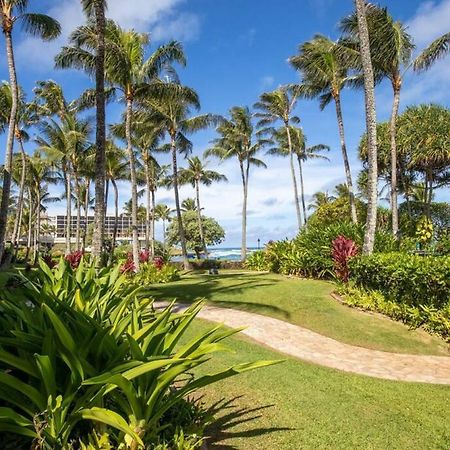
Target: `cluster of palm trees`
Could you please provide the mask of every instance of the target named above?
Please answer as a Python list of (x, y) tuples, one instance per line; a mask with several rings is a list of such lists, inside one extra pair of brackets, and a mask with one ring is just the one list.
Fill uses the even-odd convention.
[[(23, 222), (28, 219), (28, 247), (38, 249), (40, 212), (44, 203), (52, 200), (48, 193), (48, 184), (63, 182), (67, 208), (66, 252), (71, 250), (71, 224), (72, 201), (76, 209), (75, 245), (77, 249), (85, 246), (87, 232), (80, 227), (82, 214), (87, 216), (90, 206), (94, 206), (93, 254), (98, 260), (104, 248), (104, 225), (110, 186), (113, 190), (115, 215), (119, 214), (118, 180), (129, 180), (131, 184), (130, 211), (132, 226), (134, 264), (139, 271), (139, 238), (138, 234), (139, 186), (145, 186), (146, 198), (145, 217), (147, 246), (154, 252), (155, 221), (158, 216), (168, 218), (167, 210), (156, 204), (155, 192), (164, 180), (174, 191), (176, 219), (179, 225), (180, 240), (185, 266), (189, 265), (183, 226), (179, 186), (188, 183), (194, 187), (196, 210), (205, 253), (201, 216), (200, 186), (225, 179), (223, 175), (209, 169), (206, 162), (197, 157), (189, 158), (187, 168), (179, 169), (179, 157), (189, 157), (193, 146), (189, 136), (206, 127), (215, 127), (218, 135), (204, 156), (237, 160), (243, 189), (242, 216), (242, 259), (246, 257), (247, 202), (251, 167), (267, 167), (260, 157), (261, 152), (288, 157), (293, 186), (295, 210), (299, 229), (306, 224), (307, 214), (303, 177), (303, 163), (310, 158), (327, 158), (320, 153), (329, 148), (323, 144), (308, 147), (296, 110), (299, 98), (319, 98), (321, 109), (332, 101), (335, 106), (352, 221), (357, 222), (354, 187), (346, 143), (341, 99), (342, 91), (347, 87), (364, 87), (367, 125), (368, 209), (364, 250), (368, 254), (373, 248), (378, 197), (377, 136), (374, 90), (377, 83), (386, 78), (390, 80), (393, 90), (393, 103), (390, 124), (390, 193), (393, 235), (398, 233), (396, 123), (404, 74), (411, 66), (422, 71), (449, 50), (449, 33), (433, 43), (413, 62), (411, 58), (414, 45), (404, 26), (389, 15), (388, 10), (360, 0), (354, 0), (355, 12), (341, 21), (342, 38), (334, 42), (320, 34), (299, 46), (298, 53), (289, 59), (293, 68), (299, 72), (301, 81), (261, 95), (252, 112), (248, 107), (238, 106), (231, 108), (227, 118), (212, 114), (198, 114), (201, 101), (193, 89), (180, 83), (176, 68), (187, 63), (181, 43), (173, 41), (150, 51), (149, 34), (124, 29), (105, 17), (107, 0), (81, 0), (87, 22), (75, 30), (56, 58), (56, 68), (82, 70), (95, 79), (95, 89), (89, 89), (76, 100), (68, 103), (60, 86), (49, 80), (36, 85), (34, 101), (28, 103), (18, 84), (14, 56), (13, 29), (20, 20), (26, 31), (47, 40), (57, 37), (61, 31), (58, 22), (47, 15), (27, 12), (29, 0), (0, 0), (0, 11), (8, 61), (9, 83), (1, 87), (2, 116), (0, 125), (7, 131), (7, 138), (0, 209), (0, 260), (3, 255), (11, 197), (12, 182), (19, 186), (12, 235), (13, 244), (21, 236)], [(122, 123), (106, 125), (106, 103), (114, 101), (123, 103)], [(34, 156), (28, 156), (24, 148), (30, 126), (39, 130)], [(155, 155), (161, 152), (170, 154), (170, 167), (160, 165)], [(96, 110), (95, 131), (84, 111), (91, 108)], [(19, 144), (19, 153), (14, 155), (14, 140)], [(90, 193), (93, 184), (95, 192), (93, 199)]]

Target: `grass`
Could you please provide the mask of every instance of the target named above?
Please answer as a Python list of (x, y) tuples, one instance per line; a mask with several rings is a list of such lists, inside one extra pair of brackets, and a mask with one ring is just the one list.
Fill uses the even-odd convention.
[[(450, 449), (450, 388), (445, 386), (389, 381), (349, 374), (299, 361), (288, 359), (283, 363), (256, 371), (242, 374), (209, 387), (203, 391), (207, 405), (219, 404), (216, 415), (217, 422), (210, 431), (213, 437), (208, 448), (217, 450), (318, 449), (391, 449)], [(278, 359), (283, 356), (251, 342), (245, 338), (237, 337), (226, 340), (227, 346), (234, 352), (220, 353), (201, 370), (207, 373), (235, 364), (262, 359)], [(198, 319), (190, 332), (197, 334), (212, 326)], [(224, 398), (229, 399), (227, 403), (220, 402)]]
[(443, 340), (428, 334), (422, 330), (411, 330), (404, 325), (377, 314), (363, 312), (341, 304), (329, 296), (335, 287), (332, 282), (289, 278), (274, 274), (231, 271), (221, 271), (220, 276), (210, 276), (206, 274), (191, 274), (184, 276), (181, 281), (151, 287), (150, 292), (155, 298), (167, 300), (174, 299), (189, 303), (202, 298), (215, 305), (240, 309), (270, 316), (291, 322), (342, 342), (367, 348), (394, 352), (416, 354), (448, 355), (448, 347)]

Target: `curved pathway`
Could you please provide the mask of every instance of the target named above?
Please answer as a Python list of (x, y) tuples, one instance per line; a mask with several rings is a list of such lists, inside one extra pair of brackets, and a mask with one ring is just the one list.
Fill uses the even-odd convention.
[[(205, 320), (222, 323), (227, 326), (233, 328), (246, 327), (241, 333), (268, 347), (283, 353), (315, 364), (358, 374), (385, 379), (450, 385), (450, 357), (400, 354), (362, 348), (339, 342), (335, 340), (296, 325), (291, 324), (278, 319), (234, 309), (223, 308), (207, 305), (201, 310), (197, 317)], [(183, 311), (188, 305), (176, 304), (174, 311)]]

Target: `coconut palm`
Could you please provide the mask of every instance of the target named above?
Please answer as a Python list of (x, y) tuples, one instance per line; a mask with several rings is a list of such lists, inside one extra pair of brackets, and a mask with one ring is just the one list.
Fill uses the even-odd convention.
[[(329, 149), (328, 145), (320, 144), (308, 147), (306, 145), (306, 138), (301, 128), (292, 126), (290, 126), (290, 132), (292, 148), (292, 152), (296, 155), (299, 169), (300, 192), (303, 212), (304, 225), (306, 225), (307, 219), (307, 215), (305, 194), (303, 170), (303, 164), (311, 159), (319, 159), (330, 160), (325, 156), (319, 153)], [(289, 148), (288, 137), (285, 128), (279, 128), (273, 135), (273, 140), (272, 142), (274, 146), (266, 152), (271, 155), (286, 157), (290, 155)]]
[(260, 133), (265, 134), (269, 133), (273, 135), (277, 131), (273, 128), (266, 128), (280, 121), (283, 125), (287, 136), (287, 146), (290, 163), (290, 167), (294, 193), (294, 200), (296, 209), (298, 228), (300, 229), (302, 224), (296, 174), (295, 172), (293, 144), (291, 134), (291, 124), (296, 124), (300, 123), (300, 117), (293, 115), (293, 110), (295, 109), (297, 101), (297, 94), (295, 89), (283, 87), (271, 92), (262, 94), (259, 101), (253, 107), (259, 111), (254, 114), (259, 120), (257, 125), (260, 129)]
[(112, 248), (115, 248), (117, 238), (119, 211), (119, 191), (117, 182), (120, 181), (129, 179), (129, 165), (127, 160), (125, 151), (117, 146), (112, 140), (108, 140), (106, 154), (106, 180), (112, 183), (114, 194), (114, 216), (115, 218), (112, 241)]
[(148, 121), (151, 123), (156, 123), (163, 128), (169, 137), (172, 166), (171, 182), (174, 190), (176, 211), (179, 229), (182, 254), (185, 269), (189, 269), (190, 265), (189, 263), (184, 229), (182, 221), (181, 208), (179, 194), (178, 163), (178, 152), (184, 156), (189, 154), (192, 149), (192, 144), (187, 137), (187, 135), (202, 129), (218, 124), (222, 118), (212, 114), (207, 114), (192, 116), (192, 110), (197, 111), (201, 108), (197, 93), (192, 89), (188, 87), (173, 83), (167, 83), (167, 88), (161, 96), (150, 97), (142, 104), (141, 121)]
[(417, 71), (426, 70), (430, 68), (434, 63), (436, 61), (442, 58), (448, 54), (450, 50), (450, 32), (446, 33), (434, 41), (425, 49), (422, 52), (416, 59), (414, 62), (414, 69)]
[[(195, 199), (193, 198), (187, 198), (183, 200), (181, 204), (181, 210), (184, 212), (188, 212), (197, 211), (197, 204)], [(181, 177), (180, 179), (180, 185), (181, 183)], [(181, 175), (181, 170), (180, 173)]]
[(362, 64), (362, 71), (364, 78), (364, 86), (366, 110), (366, 124), (368, 140), (368, 201), (366, 225), (365, 232), (363, 250), (363, 254), (370, 254), (373, 252), (375, 237), (377, 218), (378, 189), (377, 184), (378, 180), (377, 163), (377, 129), (375, 99), (374, 86), (374, 75), (371, 57), (369, 33), (366, 16), (366, 4), (364, 0), (355, 0), (356, 11), (358, 27), (359, 46)]
[[(392, 232), (396, 238), (398, 231), (398, 191), (397, 174), (398, 170), (397, 159), (396, 125), (400, 101), (400, 95), (404, 73), (410, 66), (411, 55), (414, 48), (412, 37), (407, 33), (406, 28), (401, 22), (393, 20), (386, 8), (382, 8), (373, 4), (366, 4), (366, 14), (369, 36), (372, 61), (376, 81), (386, 78), (391, 82), (393, 93), (393, 102), (389, 128), (390, 132), (391, 162), (391, 174), (390, 178), (391, 190)], [(341, 29), (359, 46), (359, 36), (357, 14), (353, 13), (341, 21)]]
[[(134, 101), (144, 97), (157, 88), (161, 88), (165, 84), (156, 82), (165, 68), (175, 61), (185, 65), (185, 59), (181, 45), (177, 42), (172, 42), (157, 49), (149, 58), (145, 59), (145, 53), (149, 40), (148, 34), (138, 33), (134, 30), (126, 31), (113, 22), (109, 20), (106, 25), (105, 44), (105, 53), (106, 57), (105, 66), (106, 82), (123, 94), (123, 100), (126, 105), (125, 129), (127, 149), (130, 165), (130, 171), (132, 198), (133, 260), (136, 270), (139, 270), (139, 244), (137, 214), (138, 206), (136, 164), (132, 139)], [(95, 47), (97, 40), (96, 27), (89, 23), (86, 27), (79, 27), (70, 37), (71, 46), (63, 48), (61, 52), (57, 57), (57, 66), (62, 67), (81, 67), (90, 72), (94, 70), (95, 57), (88, 51)], [(87, 52), (90, 56), (86, 57)]]
[(230, 118), (222, 122), (217, 128), (219, 137), (213, 141), (213, 147), (209, 149), (205, 152), (205, 157), (212, 156), (218, 157), (223, 161), (229, 159), (237, 159), (239, 166), (243, 190), (242, 219), (242, 229), (241, 260), (245, 261), (247, 253), (246, 235), (247, 225), (247, 209), (248, 193), (250, 170), (251, 166), (267, 168), (266, 164), (261, 160), (256, 157), (258, 153), (267, 142), (258, 139), (254, 142), (255, 137), (254, 132), (254, 127), (252, 121), (252, 115), (248, 107), (241, 107), (237, 106), (230, 109)]
[[(29, 136), (26, 130), (31, 126), (37, 123), (39, 118), (34, 109), (33, 103), (27, 103), (23, 92), (19, 87), (19, 93), (17, 109), (16, 122), (15, 139), (19, 145), (21, 158), (20, 171), (20, 175), (16, 179), (19, 190), (17, 201), (17, 210), (15, 215), (14, 224), (11, 241), (17, 247), (17, 240), (20, 235), (20, 231), (22, 220), (26, 173), (27, 167), (27, 159), (24, 147), (24, 143), (29, 140)], [(3, 82), (0, 87), (0, 129), (8, 124), (12, 105), (12, 91), (9, 83)]]
[(349, 198), (352, 221), (357, 224), (357, 216), (352, 176), (347, 151), (341, 101), (341, 92), (352, 80), (349, 71), (347, 59), (343, 54), (341, 45), (322, 35), (316, 35), (313, 39), (299, 46), (299, 53), (289, 59), (292, 66), (301, 72), (302, 78), (302, 94), (308, 98), (320, 98), (320, 108), (323, 109), (333, 100), (335, 104), (341, 147), (346, 179), (349, 189)]
[(172, 216), (173, 210), (168, 207), (167, 205), (163, 204), (157, 204), (154, 209), (154, 215), (157, 221), (161, 220), (163, 224), (163, 241), (164, 247), (166, 244), (166, 223), (171, 221), (172, 219), (171, 214)]
[(19, 92), (13, 45), (13, 31), (14, 27), (18, 22), (22, 22), (24, 28), (27, 33), (37, 36), (45, 40), (51, 40), (57, 37), (60, 33), (61, 29), (59, 23), (47, 15), (27, 12), (29, 0), (0, 0), (0, 10), (2, 29), (5, 39), (9, 78), (12, 94), (8, 133), (5, 154), (5, 161), (4, 165), (2, 197), (0, 207), (0, 260), (2, 259), (4, 248), (4, 243), (7, 224), (8, 209), (11, 185), (11, 174), (14, 139), (14, 134), (16, 130), (16, 122), (19, 98)]
[[(66, 199), (66, 254), (71, 253), (71, 240), (72, 184), (75, 183), (75, 195), (80, 198), (79, 184), (80, 180), (79, 168), (83, 160), (90, 145), (89, 141), (90, 127), (89, 121), (79, 119), (75, 116), (71, 115), (67, 115), (61, 123), (51, 120), (44, 122), (40, 125), (41, 133), (35, 140), (40, 151), (47, 156), (54, 166), (58, 168), (61, 172), (61, 177), (64, 183), (64, 196)], [(77, 246), (80, 247), (80, 221), (81, 217), (80, 208), (77, 211)]]
[(324, 205), (328, 204), (336, 199), (334, 196), (330, 196), (327, 192), (317, 192), (312, 195), (312, 202), (309, 204), (308, 209), (314, 210), (318, 209)]
[(188, 159), (188, 167), (180, 170), (179, 179), (180, 177), (180, 184), (190, 184), (195, 188), (196, 196), (196, 200), (194, 203), (198, 218), (198, 224), (202, 246), (206, 257), (208, 256), (208, 252), (205, 240), (201, 214), (200, 191), (200, 185), (210, 186), (213, 182), (226, 181), (227, 179), (223, 174), (207, 169), (208, 163), (206, 160), (202, 161), (199, 157), (196, 156)]

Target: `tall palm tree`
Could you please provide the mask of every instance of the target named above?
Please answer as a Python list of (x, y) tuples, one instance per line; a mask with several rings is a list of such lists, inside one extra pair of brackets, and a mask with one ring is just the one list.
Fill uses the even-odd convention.
[(157, 204), (154, 209), (154, 214), (157, 221), (161, 220), (163, 223), (163, 241), (164, 247), (166, 244), (166, 223), (171, 221), (172, 219), (171, 215), (172, 215), (173, 210), (168, 207), (167, 205), (163, 204)]
[(11, 185), (11, 178), (12, 160), (14, 141), (14, 136), (16, 129), (16, 122), (19, 98), (19, 92), (13, 45), (13, 33), (14, 25), (19, 22), (23, 24), (25, 31), (46, 40), (51, 40), (57, 37), (60, 33), (61, 29), (59, 23), (47, 15), (27, 12), (29, 0), (0, 0), (0, 15), (2, 30), (5, 38), (9, 77), (10, 84), (12, 93), (12, 97), (4, 164), (2, 197), (0, 207), (0, 262), (3, 256), (4, 245), (7, 223), (8, 209)]
[(368, 203), (366, 225), (363, 249), (363, 254), (371, 254), (374, 247), (377, 215), (378, 189), (377, 184), (378, 180), (377, 161), (377, 130), (374, 82), (374, 75), (371, 57), (370, 42), (366, 14), (366, 4), (364, 0), (355, 0), (358, 27), (359, 43), (364, 79), (364, 86), (366, 110), (366, 124), (368, 140)]
[[(66, 254), (71, 253), (71, 224), (72, 204), (71, 200), (72, 194), (72, 184), (75, 183), (75, 193), (78, 199), (80, 197), (79, 186), (80, 177), (79, 170), (80, 162), (85, 155), (89, 145), (90, 123), (86, 120), (80, 120), (75, 116), (71, 115), (67, 115), (61, 123), (57, 122), (52, 119), (41, 124), (41, 134), (35, 140), (38, 145), (39, 150), (45, 154), (53, 164), (56, 167), (60, 170), (64, 184), (66, 203)], [(78, 239), (77, 244), (79, 248), (80, 226), (80, 211), (78, 208), (77, 217), (77, 230), (76, 235)]]
[[(175, 62), (185, 64), (185, 58), (181, 45), (177, 42), (172, 42), (157, 49), (149, 58), (145, 58), (146, 47), (149, 42), (149, 35), (132, 30), (126, 31), (112, 21), (107, 21), (105, 35), (105, 71), (107, 83), (123, 94), (123, 100), (126, 105), (125, 120), (125, 130), (127, 149), (130, 165), (130, 171), (132, 199), (133, 260), (136, 270), (139, 270), (139, 242), (137, 212), (138, 205), (136, 165), (132, 137), (134, 104), (136, 100), (142, 99), (161, 87), (163, 83), (157, 82), (166, 67)], [(70, 36), (71, 46), (63, 48), (56, 61), (59, 67), (81, 67), (92, 73), (95, 57), (88, 51), (94, 47), (97, 40), (96, 29), (91, 23), (86, 26), (80, 27)], [(90, 57), (86, 57), (87, 52)]]
[(320, 108), (323, 109), (333, 100), (335, 104), (341, 147), (346, 179), (349, 189), (349, 198), (352, 221), (357, 224), (357, 215), (352, 176), (347, 151), (341, 101), (341, 90), (348, 85), (352, 79), (350, 75), (347, 61), (343, 54), (341, 45), (321, 35), (316, 35), (313, 39), (299, 46), (299, 54), (291, 57), (289, 60), (292, 66), (302, 74), (302, 93), (307, 97), (320, 99)]
[[(197, 211), (197, 204), (195, 199), (193, 198), (187, 198), (183, 200), (181, 204), (181, 210), (184, 212), (188, 212)], [(180, 180), (180, 185), (181, 183), (181, 178)]]
[(222, 160), (233, 159), (237, 159), (239, 166), (242, 183), (243, 193), (242, 216), (242, 229), (241, 260), (245, 261), (247, 253), (247, 242), (246, 238), (247, 230), (247, 209), (248, 193), (250, 170), (251, 166), (267, 168), (265, 163), (256, 157), (258, 153), (266, 143), (266, 141), (257, 140), (254, 143), (254, 127), (252, 121), (252, 115), (248, 107), (241, 107), (235, 106), (230, 111), (230, 118), (221, 122), (217, 129), (219, 137), (213, 141), (213, 147), (209, 149), (205, 152), (205, 157), (212, 156), (216, 156)]
[[(395, 238), (398, 234), (398, 189), (397, 174), (398, 170), (397, 157), (396, 126), (400, 101), (401, 90), (404, 73), (410, 66), (411, 56), (414, 46), (412, 38), (407, 32), (405, 27), (400, 21), (394, 21), (386, 8), (382, 8), (373, 4), (366, 4), (366, 14), (369, 36), (372, 61), (376, 82), (385, 78), (390, 80), (393, 91), (393, 101), (390, 121), (391, 173), (390, 181), (391, 187), (392, 232)], [(359, 36), (357, 14), (353, 13), (341, 21), (341, 29), (359, 46)]]
[(110, 140), (107, 142), (106, 161), (106, 177), (107, 181), (110, 181), (113, 187), (114, 195), (114, 216), (115, 218), (112, 241), (112, 248), (115, 248), (117, 238), (119, 211), (119, 191), (117, 182), (123, 180), (129, 179), (129, 165), (127, 160), (125, 151), (117, 146)]
[(287, 146), (290, 163), (291, 174), (294, 192), (294, 200), (296, 209), (298, 228), (300, 229), (302, 225), (299, 197), (294, 162), (294, 154), (291, 133), (291, 125), (300, 123), (300, 117), (293, 115), (297, 100), (297, 94), (294, 88), (283, 87), (271, 92), (262, 94), (259, 101), (253, 106), (260, 111), (254, 114), (259, 120), (257, 125), (261, 133), (265, 134), (269, 133), (273, 135), (277, 131), (273, 128), (266, 128), (279, 121), (283, 123), (287, 138)]
[(450, 32), (446, 33), (434, 41), (425, 49), (422, 52), (416, 59), (414, 62), (414, 70), (418, 71), (425, 70), (429, 69), (434, 63), (436, 61), (442, 58), (447, 55), (450, 51)]
[[(320, 154), (320, 151), (329, 150), (328, 145), (320, 144), (308, 147), (306, 145), (306, 138), (301, 128), (292, 126), (290, 126), (290, 132), (292, 147), (292, 152), (296, 155), (299, 169), (300, 192), (303, 212), (304, 223), (306, 226), (307, 220), (307, 210), (306, 206), (304, 182), (303, 169), (303, 164), (310, 159), (319, 159), (330, 160), (325, 156)], [(290, 155), (287, 133), (285, 128), (280, 128), (274, 133), (272, 142), (274, 146), (269, 149), (267, 153), (271, 155), (286, 157)]]
[(182, 219), (179, 192), (178, 165), (178, 153), (185, 155), (189, 154), (192, 149), (192, 144), (187, 137), (187, 135), (202, 129), (218, 124), (222, 118), (212, 114), (207, 114), (192, 116), (192, 110), (197, 111), (201, 108), (197, 93), (192, 89), (188, 87), (173, 83), (167, 83), (167, 88), (161, 96), (149, 97), (144, 103), (143, 117), (141, 119), (147, 115), (150, 122), (160, 124), (169, 137), (172, 166), (171, 182), (174, 190), (176, 211), (179, 229), (182, 254), (185, 269), (188, 270), (190, 266), (188, 256), (184, 229)]
[(188, 159), (188, 167), (180, 170), (180, 184), (190, 184), (195, 188), (196, 194), (196, 207), (198, 224), (202, 246), (206, 257), (208, 256), (208, 252), (205, 239), (201, 214), (200, 191), (200, 185), (210, 186), (213, 182), (226, 181), (227, 179), (224, 175), (212, 170), (207, 170), (208, 162), (204, 160), (203, 162), (199, 157), (196, 156)]
[[(11, 242), (17, 247), (17, 240), (20, 234), (22, 220), (27, 165), (27, 160), (24, 143), (29, 140), (29, 136), (26, 130), (30, 127), (38, 122), (39, 118), (34, 109), (33, 103), (27, 103), (25, 95), (19, 87), (19, 94), (17, 108), (15, 136), (15, 140), (18, 142), (21, 156), (20, 173), (18, 180), (19, 192), (17, 200), (17, 212), (15, 216)], [(4, 128), (8, 124), (12, 105), (12, 100), (13, 94), (9, 83), (3, 82), (0, 87), (0, 128)]]

